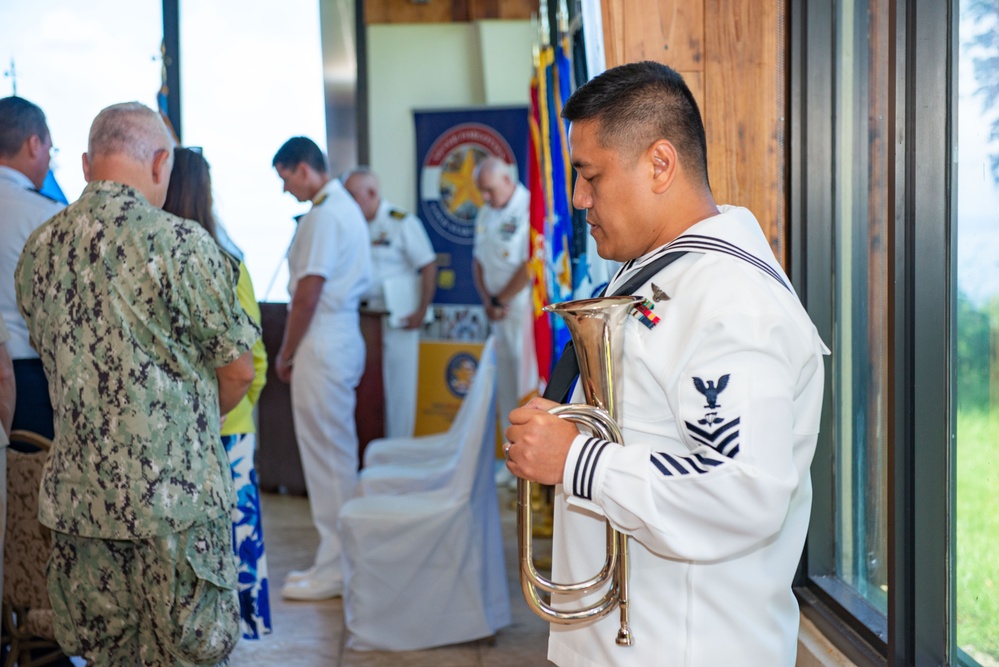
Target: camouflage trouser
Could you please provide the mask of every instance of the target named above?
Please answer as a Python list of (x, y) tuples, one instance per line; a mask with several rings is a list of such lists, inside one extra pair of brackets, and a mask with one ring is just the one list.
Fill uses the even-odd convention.
[(55, 634), (65, 653), (87, 658), (89, 665), (100, 667), (228, 665), (228, 656), (240, 636), (238, 599), (235, 590), (237, 578), (231, 543), (232, 521), (226, 516), (179, 533), (144, 540), (122, 541), (85, 538), (54, 532), (54, 546), (48, 565), (48, 588), (55, 617)]

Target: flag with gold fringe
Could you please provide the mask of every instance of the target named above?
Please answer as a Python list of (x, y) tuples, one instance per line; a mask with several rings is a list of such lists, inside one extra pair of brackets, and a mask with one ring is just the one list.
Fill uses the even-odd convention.
[(540, 113), (540, 90), (542, 85), (539, 74), (539, 53), (536, 47), (534, 53), (535, 66), (530, 86), (528, 168), (528, 185), (530, 193), (530, 250), (528, 270), (531, 281), (535, 351), (537, 366), (538, 390), (548, 383), (552, 365), (552, 334), (549, 314), (542, 309), (550, 302), (547, 286), (545, 230), (546, 208), (542, 174), (542, 137)]
[[(551, 45), (547, 2), (542, 0), (541, 4), (538, 54), (536, 74), (538, 82), (538, 110), (540, 134), (540, 161), (545, 211), (544, 241), (545, 249), (545, 279), (550, 303), (558, 303), (571, 299), (572, 280), (571, 275), (571, 222), (566, 174), (568, 163), (564, 126), (560, 117), (559, 86), (555, 65), (555, 51)], [(549, 359), (556, 360), (570, 337), (564, 322), (558, 316), (548, 315), (551, 332)]]

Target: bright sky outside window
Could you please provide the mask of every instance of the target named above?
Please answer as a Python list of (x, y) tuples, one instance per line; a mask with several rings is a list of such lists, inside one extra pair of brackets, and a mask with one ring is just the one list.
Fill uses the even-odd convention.
[(101, 109), (119, 102), (138, 101), (154, 108), (161, 81), (160, 48), (162, 37), (161, 0), (90, 0), (86, 3), (63, 0), (34, 0), (30, 2), (6, 2), (0, 5), (0, 70), (7, 75), (0, 82), (0, 97), (16, 94), (41, 107), (46, 115), (54, 146), (60, 150), (54, 155), (51, 169), (69, 201), (76, 200), (85, 185), (81, 163), (91, 123)]
[(211, 167), (216, 213), (234, 242), (241, 248), (259, 301), (288, 301), (285, 254), (295, 230), (294, 216), (306, 212), (310, 205), (297, 203), (291, 195), (282, 192), (282, 184), (271, 164), (274, 153), (291, 136), (308, 136), (326, 151), (325, 107), (318, 3), (313, 0), (287, 0), (281, 3), (216, 0), (212, 2), (181, 0), (179, 5), (181, 52), (182, 122), (185, 145), (201, 146)]

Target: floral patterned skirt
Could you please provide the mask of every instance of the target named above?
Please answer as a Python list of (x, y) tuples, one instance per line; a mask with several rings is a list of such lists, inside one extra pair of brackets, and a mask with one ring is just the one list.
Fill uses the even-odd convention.
[(222, 436), (222, 440), (228, 454), (237, 498), (236, 506), (233, 512), (233, 543), (237, 559), (238, 577), (238, 593), (240, 604), (242, 637), (248, 639), (256, 639), (271, 632), (271, 617), (269, 603), (267, 569), (260, 509), (258, 481), (254, 465), (255, 433)]

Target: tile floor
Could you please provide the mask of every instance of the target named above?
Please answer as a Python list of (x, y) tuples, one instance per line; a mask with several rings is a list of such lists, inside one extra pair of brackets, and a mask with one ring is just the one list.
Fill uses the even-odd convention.
[[(278, 591), (286, 573), (292, 569), (302, 569), (309, 564), (318, 539), (311, 522), (308, 503), (305, 498), (282, 495), (266, 494), (261, 498), (270, 582), (273, 632), (259, 640), (239, 642), (231, 657), (231, 667), (259, 667), (277, 665), (285, 667), (544, 667), (552, 664), (546, 660), (548, 626), (528, 609), (521, 593), (517, 568), (516, 519), (513, 507), (514, 491), (500, 489), (500, 501), (513, 623), (491, 638), (463, 644), (413, 652), (360, 652), (343, 648), (346, 633), (341, 599), (314, 603), (288, 602), (281, 599)], [(536, 554), (543, 555), (546, 547), (542, 541), (535, 541)]]

